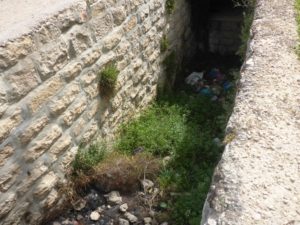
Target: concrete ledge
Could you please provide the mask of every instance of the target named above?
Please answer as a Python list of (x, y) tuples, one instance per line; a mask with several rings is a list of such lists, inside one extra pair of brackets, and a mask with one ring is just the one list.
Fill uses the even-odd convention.
[(203, 210), (202, 225), (300, 225), (300, 113), (299, 109), (300, 99), (300, 64), (294, 49), (297, 43), (297, 27), (295, 19), (294, 1), (286, 0), (258, 0), (254, 21), (252, 27), (252, 36), (248, 50), (248, 56), (242, 69), (239, 92), (236, 99), (236, 104), (227, 128), (227, 138), (228, 142), (221, 160), (215, 171), (212, 184)]
[(44, 23), (51, 17), (57, 14), (63, 10), (69, 8), (73, 5), (79, 4), (83, 6), (86, 4), (84, 0), (26, 0), (22, 1), (16, 0), (0, 0), (0, 45), (1, 45), (8, 41), (19, 37), (23, 35), (31, 32), (42, 23)]

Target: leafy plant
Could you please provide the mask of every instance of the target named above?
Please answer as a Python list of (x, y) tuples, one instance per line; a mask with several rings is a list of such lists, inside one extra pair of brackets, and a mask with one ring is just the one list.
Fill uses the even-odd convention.
[(75, 175), (82, 172), (86, 173), (93, 169), (93, 167), (103, 160), (106, 154), (107, 150), (106, 144), (102, 143), (99, 142), (91, 145), (87, 148), (79, 148), (79, 149), (72, 164), (73, 168), (73, 172)]
[(114, 63), (108, 63), (110, 64), (106, 65), (104, 69), (99, 73), (100, 81), (100, 89), (103, 89), (103, 93), (104, 91), (105, 93), (113, 91), (116, 85), (117, 80), (119, 72)]
[(169, 42), (166, 35), (163, 35), (163, 36), (160, 43), (160, 49), (162, 53), (166, 52), (166, 50), (167, 50), (169, 46)]
[(174, 12), (175, 8), (175, 0), (166, 0), (166, 1), (165, 5), (167, 14), (170, 15)]

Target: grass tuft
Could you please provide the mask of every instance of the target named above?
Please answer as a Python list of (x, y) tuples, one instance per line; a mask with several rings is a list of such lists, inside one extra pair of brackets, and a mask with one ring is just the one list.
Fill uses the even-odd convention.
[(105, 68), (99, 73), (100, 87), (101, 92), (105, 94), (110, 93), (114, 91), (116, 85), (119, 72), (114, 63), (109, 63), (109, 64), (105, 66)]

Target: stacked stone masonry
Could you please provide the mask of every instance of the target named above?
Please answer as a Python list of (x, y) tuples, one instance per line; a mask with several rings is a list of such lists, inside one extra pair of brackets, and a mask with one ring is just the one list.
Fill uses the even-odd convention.
[[(119, 125), (147, 106), (155, 96), (158, 83), (165, 72), (161, 62), (168, 53), (160, 53), (160, 42), (163, 34), (168, 34), (171, 49), (176, 51), (179, 59), (182, 55), (182, 49), (190, 43), (189, 16), (189, 7), (184, 0), (177, 1), (176, 10), (172, 15), (165, 15), (165, 0), (111, 0), (87, 1), (81, 0), (48, 17), (28, 33), (24, 33), (15, 38), (0, 43), (0, 221), (0, 225), (23, 224), (37, 224), (55, 206), (60, 204), (62, 197), (58, 187), (66, 182), (65, 174), (69, 168), (80, 143), (87, 144), (98, 137), (108, 137), (114, 134)], [(115, 61), (120, 72), (115, 95), (111, 99), (101, 98), (98, 82), (99, 71), (108, 63)]]

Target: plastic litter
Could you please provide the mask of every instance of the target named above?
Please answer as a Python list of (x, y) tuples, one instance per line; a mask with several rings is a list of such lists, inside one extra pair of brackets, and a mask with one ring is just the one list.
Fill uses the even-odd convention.
[(186, 83), (190, 85), (194, 85), (199, 81), (203, 79), (204, 72), (192, 72), (185, 80)]

